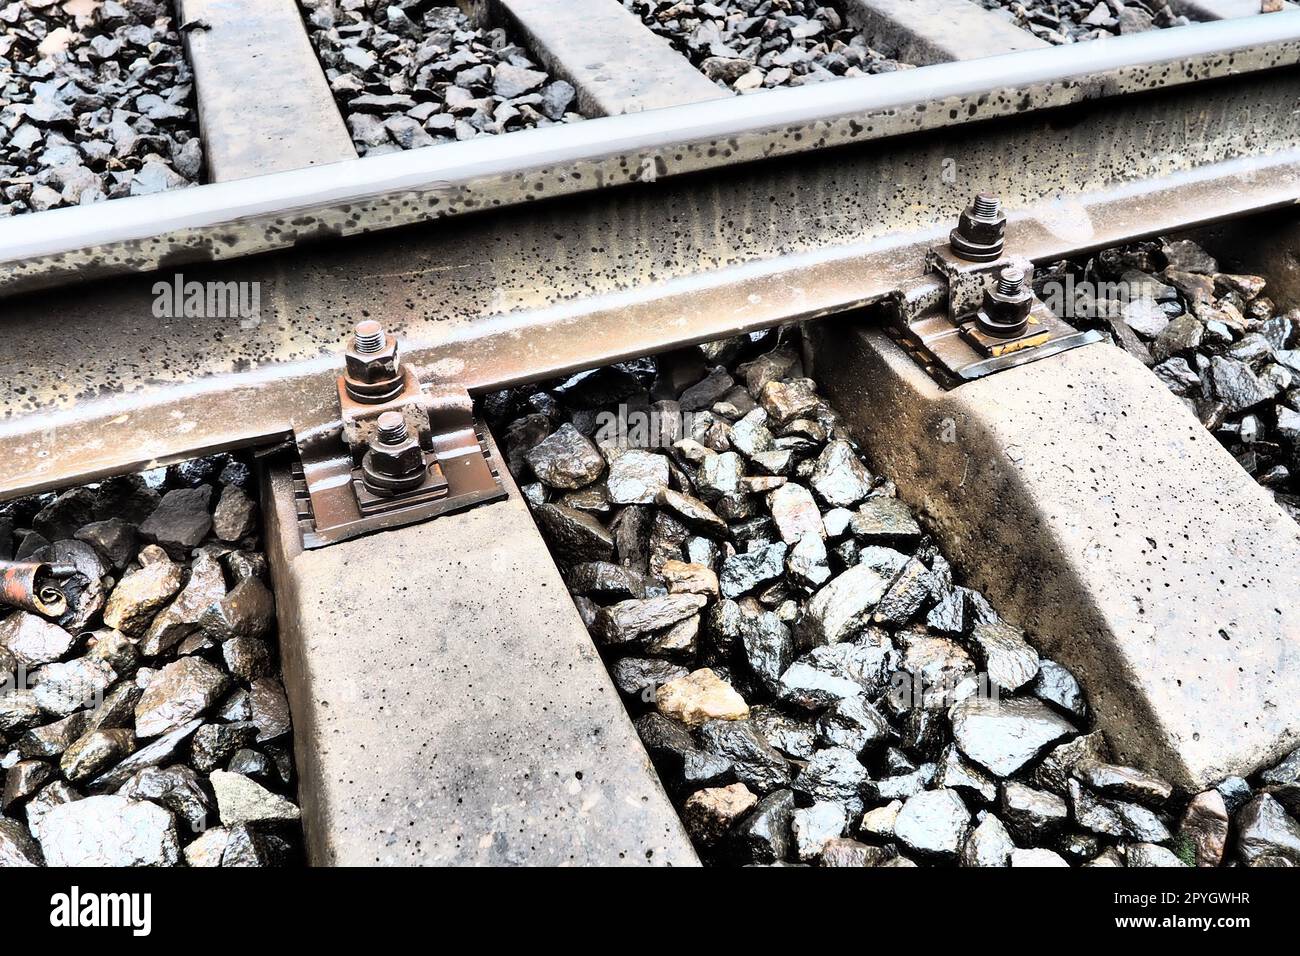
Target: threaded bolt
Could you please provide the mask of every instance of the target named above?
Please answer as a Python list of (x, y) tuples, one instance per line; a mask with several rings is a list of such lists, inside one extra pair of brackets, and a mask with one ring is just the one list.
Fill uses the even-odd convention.
[(360, 354), (373, 354), (382, 350), (386, 341), (386, 336), (383, 328), (379, 322), (374, 320), (366, 320), (357, 324), (354, 330), (354, 350)]
[(974, 211), (976, 215), (985, 218), (990, 218), (997, 215), (1000, 208), (1000, 198), (987, 194), (980, 194), (975, 197), (974, 204)]
[(405, 441), (408, 433), (405, 418), (401, 413), (394, 411), (389, 411), (381, 414), (378, 419), (378, 436), (381, 443), (387, 445), (398, 445)]
[(998, 278), (997, 289), (999, 294), (1010, 296), (1018, 294), (1022, 289), (1025, 278), (1024, 270), (1014, 266), (1008, 266), (1002, 270)]

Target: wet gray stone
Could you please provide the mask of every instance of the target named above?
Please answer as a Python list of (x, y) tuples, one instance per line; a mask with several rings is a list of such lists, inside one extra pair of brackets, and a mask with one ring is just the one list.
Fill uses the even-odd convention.
[(821, 537), (816, 534), (808, 534), (797, 542), (787, 554), (786, 563), (787, 573), (793, 582), (811, 590), (818, 588), (827, 582), (832, 576), (827, 549)]
[(1279, 389), (1258, 378), (1247, 363), (1217, 355), (1211, 357), (1211, 379), (1215, 395), (1227, 405), (1230, 414), (1238, 413), (1254, 407), (1272, 399)]
[(840, 747), (828, 747), (816, 751), (795, 779), (792, 789), (814, 800), (826, 800), (844, 803), (852, 809), (861, 805), (861, 793), (869, 777), (867, 770), (859, 761), (854, 751)]
[(8, 767), (5, 773), (3, 790), (0, 794), (0, 808), (8, 812), (38, 791), (53, 776), (53, 770), (49, 764), (43, 761), (31, 760), (21, 760)]
[(63, 628), (34, 614), (16, 609), (0, 623), (0, 646), (7, 650), (17, 662), (30, 668), (61, 659), (70, 653), (76, 642), (76, 637)]
[(893, 581), (875, 609), (872, 616), (874, 622), (898, 628), (910, 621), (932, 597), (933, 582), (931, 573), (922, 561), (913, 557), (905, 565)]
[(654, 698), (654, 690), (660, 686), (688, 674), (689, 670), (681, 665), (658, 658), (624, 657), (612, 663), (611, 673), (616, 686), (625, 695), (652, 702)]
[(40, 720), (41, 710), (34, 692), (26, 689), (17, 689), (0, 693), (0, 732), (10, 734), (21, 732), (34, 725)]
[(895, 735), (884, 715), (863, 696), (852, 696), (840, 700), (830, 707), (817, 721), (818, 743), (823, 746), (844, 748), (860, 755), (869, 749), (876, 748)]
[(45, 759), (58, 758), (85, 732), (88, 716), (87, 712), (76, 712), (60, 720), (34, 728), (23, 734), (17, 743), (17, 750), (22, 757), (30, 759)]
[(711, 537), (725, 537), (728, 533), (727, 524), (704, 502), (692, 496), (664, 488), (659, 491), (656, 497), (656, 503), (688, 527), (693, 528)]
[(772, 706), (760, 705), (751, 709), (750, 722), (769, 744), (789, 758), (797, 760), (808, 760), (814, 752), (817, 732), (814, 724), (791, 716)]
[(227, 594), (214, 603), (208, 605), (200, 616), (199, 628), (206, 637), (221, 642), (241, 637), (256, 638), (269, 634), (274, 622), (274, 599), (269, 589), (257, 578), (249, 578), (240, 582)]
[(744, 471), (744, 462), (736, 452), (708, 453), (700, 462), (696, 477), (696, 487), (700, 498), (707, 502), (715, 502), (724, 497), (734, 495), (739, 492)]
[(120, 518), (114, 517), (99, 521), (95, 521), (81, 527), (75, 534), (75, 539), (91, 545), (114, 569), (123, 570), (135, 555), (137, 547), (137, 536), (133, 526)]
[(778, 696), (783, 701), (803, 709), (814, 710), (830, 706), (845, 698), (865, 694), (871, 698), (884, 688), (887, 671), (895, 661), (892, 646), (870, 642), (846, 642), (815, 648), (794, 662), (781, 677)]
[(182, 583), (182, 568), (168, 559), (160, 549), (151, 546), (142, 550), (140, 557), (141, 566), (130, 571), (119, 581), (110, 594), (102, 616), (106, 625), (131, 636), (142, 634), (152, 621), (154, 614), (180, 590)]
[(47, 863), (51, 866), (174, 866), (180, 860), (180, 848), (174, 819), (168, 811), (154, 804), (113, 795), (89, 797), (53, 807), (43, 817), (38, 838)]
[(998, 777), (1005, 777), (1014, 774), (1050, 744), (1077, 732), (1071, 724), (1034, 698), (1017, 698), (995, 701), (972, 695), (954, 705), (950, 713), (955, 741), (965, 755)]
[(857, 539), (864, 544), (910, 547), (920, 539), (921, 530), (907, 506), (896, 498), (884, 497), (875, 497), (867, 500), (855, 511), (850, 521), (850, 530)]
[(120, 682), (106, 693), (101, 703), (93, 710), (88, 712), (84, 730), (132, 728), (134, 719), (134, 709), (143, 689), (133, 682)]
[(737, 862), (759, 864), (773, 863), (787, 858), (793, 846), (792, 821), (795, 807), (794, 794), (791, 790), (779, 790), (765, 796), (749, 815), (738, 824), (730, 842), (733, 854)]
[(767, 583), (779, 579), (784, 571), (784, 563), (788, 548), (786, 544), (778, 542), (761, 546), (755, 550), (726, 558), (723, 562), (720, 577), (721, 592), (724, 597), (735, 598), (754, 590)]
[(761, 685), (774, 694), (778, 688), (781, 676), (788, 668), (794, 657), (794, 643), (790, 630), (774, 613), (764, 612), (760, 614), (744, 616), (740, 623), (740, 642), (745, 662), (751, 672)]
[(99, 659), (87, 656), (70, 661), (47, 664), (32, 675), (34, 697), (41, 710), (57, 716), (66, 716), (79, 709), (97, 706), (102, 699), (104, 693), (114, 682), (118, 676), (109, 664)]
[(1204, 336), (1204, 324), (1192, 315), (1184, 315), (1172, 320), (1157, 337), (1151, 347), (1151, 354), (1158, 363), (1178, 355), (1188, 353), (1199, 347)]
[(735, 385), (734, 378), (723, 368), (719, 367), (712, 370), (707, 377), (685, 389), (678, 400), (681, 410), (685, 412), (696, 412), (710, 407), (725, 396)]
[(187, 657), (167, 665), (157, 672), (145, 688), (136, 709), (136, 733), (141, 739), (155, 737), (177, 728), (196, 718), (214, 704), (229, 685), (229, 679), (221, 671), (199, 658)]
[(616, 504), (650, 504), (655, 502), (658, 492), (667, 487), (669, 480), (669, 462), (665, 456), (636, 449), (628, 449), (615, 457), (609, 464), (609, 471), (606, 481), (610, 500)]
[(1030, 684), (1029, 692), (1055, 706), (1064, 713), (1081, 719), (1086, 716), (1087, 708), (1085, 697), (1077, 681), (1066, 668), (1055, 662), (1048, 659), (1040, 659), (1038, 674)]
[(738, 451), (747, 457), (771, 450), (773, 446), (773, 436), (766, 424), (767, 412), (759, 407), (747, 414), (732, 426), (731, 435), (731, 444)]
[(550, 546), (560, 559), (569, 563), (596, 560), (610, 560), (614, 553), (615, 538), (592, 516), (560, 505), (546, 504), (535, 509), (534, 514)]
[(656, 712), (650, 712), (637, 719), (634, 724), (643, 743), (669, 787), (676, 790), (691, 790), (723, 783), (731, 774), (731, 762), (725, 756), (700, 748), (684, 724)]
[(193, 832), (202, 832), (211, 822), (212, 802), (200, 776), (184, 764), (164, 768), (152, 767), (143, 769), (132, 775), (116, 794), (134, 800), (148, 800), (162, 805), (173, 812)]
[(1034, 785), (1064, 796), (1067, 792), (1067, 782), (1076, 767), (1087, 762), (1108, 762), (1109, 750), (1101, 733), (1096, 731), (1064, 742), (1051, 749), (1033, 770), (1032, 781)]
[(952, 790), (940, 789), (919, 793), (907, 799), (900, 811), (894, 827), (895, 837), (908, 848), (919, 855), (943, 859), (954, 859), (964, 844), (970, 825), (969, 812), (958, 794)]
[(70, 783), (79, 784), (99, 774), (110, 765), (119, 761), (134, 749), (135, 739), (131, 730), (126, 729), (93, 730), (74, 742), (63, 755), (60, 761), (60, 768), (64, 776)]
[(1273, 797), (1267, 794), (1259, 794), (1243, 806), (1236, 814), (1237, 850), (1240, 859), (1249, 866), (1277, 860), (1286, 861), (1292, 866), (1300, 866), (1300, 826)]
[(993, 803), (999, 793), (996, 783), (977, 767), (965, 759), (955, 745), (947, 745), (938, 758), (934, 782), (935, 787), (956, 790), (968, 800), (972, 800), (976, 805)]
[(1100, 835), (1119, 838), (1125, 836), (1127, 831), (1124, 820), (1112, 805), (1099, 799), (1075, 780), (1071, 779), (1068, 783), (1069, 802), (1074, 820), (1078, 826)]
[(0, 817), (0, 868), (41, 867), (44, 863), (43, 855), (38, 845), (21, 821)]
[(580, 432), (570, 423), (565, 423), (552, 434), (540, 442), (527, 453), (526, 458), (538, 480), (549, 487), (568, 490), (580, 488), (591, 483), (601, 476), (605, 468), (605, 460), (594, 443)]
[(784, 757), (757, 731), (749, 720), (709, 720), (700, 727), (700, 736), (705, 749), (729, 761), (736, 778), (757, 794), (765, 794), (788, 785), (791, 778), (791, 769)]
[(261, 678), (250, 683), (249, 691), (250, 718), (258, 728), (258, 743), (277, 739), (289, 733), (292, 727), (285, 690), (279, 680), (272, 678)]
[(156, 656), (168, 650), (197, 630), (204, 613), (210, 606), (220, 601), (226, 594), (225, 580), (219, 560), (210, 552), (200, 551), (190, 566), (190, 578), (173, 601), (152, 620), (140, 642), (140, 652), (146, 656)]
[(1300, 748), (1297, 748), (1281, 761), (1260, 774), (1260, 781), (1265, 784), (1288, 784), (1300, 782)]
[(792, 816), (791, 826), (797, 859), (803, 862), (810, 862), (820, 857), (824, 847), (829, 840), (840, 837), (844, 832), (847, 821), (846, 808), (841, 804), (828, 801), (820, 801), (807, 808), (796, 809)]
[(1126, 853), (1127, 866), (1134, 868), (1172, 867), (1181, 867), (1186, 866), (1173, 852), (1166, 848), (1152, 843), (1139, 842), (1128, 846)]
[(193, 765), (199, 772), (208, 773), (222, 766), (238, 751), (253, 744), (257, 738), (258, 727), (250, 721), (203, 724), (193, 731), (193, 737), (190, 745)]
[(985, 812), (980, 815), (979, 823), (971, 832), (962, 847), (959, 861), (962, 866), (971, 867), (1006, 867), (1010, 865), (1010, 856), (1017, 849), (1010, 835), (1000, 819), (992, 813)]
[(851, 507), (866, 497), (873, 484), (873, 477), (861, 462), (849, 442), (836, 440), (828, 443), (816, 461), (810, 484), (821, 500), (829, 507)]
[(229, 542), (238, 542), (252, 534), (256, 526), (257, 509), (253, 500), (243, 489), (235, 485), (228, 485), (223, 488), (213, 513), (212, 530), (219, 540)]
[(812, 597), (798, 626), (800, 638), (806, 645), (813, 646), (836, 643), (849, 639), (868, 624), (870, 615), (886, 592), (891, 580), (867, 565), (858, 564), (835, 577)]
[(1108, 763), (1088, 762), (1077, 767), (1075, 773), (1083, 783), (1093, 790), (1105, 796), (1142, 803), (1157, 807), (1161, 806), (1172, 796), (1173, 788), (1169, 783), (1154, 775), (1135, 768)]
[(772, 491), (768, 497), (768, 504), (773, 519), (783, 541), (792, 545), (809, 535), (825, 537), (825, 530), (820, 512), (809, 490), (798, 483), (788, 483)]
[(1109, 805), (1119, 816), (1123, 823), (1126, 834), (1131, 838), (1142, 842), (1155, 843), (1164, 843), (1172, 840), (1172, 835), (1164, 820), (1151, 810), (1139, 804), (1117, 801), (1110, 801)]
[(226, 642), (221, 648), (222, 658), (228, 672), (238, 680), (249, 682), (262, 677), (271, 676), (274, 672), (274, 659), (270, 648), (266, 642), (257, 638), (246, 636), (240, 636)]
[(597, 617), (597, 630), (604, 640), (612, 644), (624, 644), (665, 629), (700, 612), (708, 601), (704, 595), (692, 594), (671, 594), (648, 599), (623, 601), (600, 610)]
[(1062, 798), (1048, 791), (1034, 789), (1015, 781), (1008, 781), (1003, 786), (999, 807), (1000, 815), (1008, 830), (1017, 841), (1030, 844), (1040, 843), (1065, 824), (1069, 817), (1069, 808)]
[(978, 651), (990, 680), (1005, 690), (1014, 691), (1025, 685), (1037, 675), (1040, 663), (1039, 654), (1026, 642), (1023, 631), (1004, 621), (975, 623), (970, 638), (971, 643)]
[(205, 484), (195, 488), (176, 489), (166, 493), (153, 513), (139, 528), (140, 537), (161, 547), (174, 557), (182, 557), (200, 544), (212, 527), (212, 516), (210, 508), (212, 489)]
[(930, 636), (923, 633), (900, 633), (903, 655), (900, 668), (914, 679), (911, 684), (901, 689), (908, 692), (905, 704), (909, 707), (943, 707), (967, 696), (978, 689), (975, 664), (969, 655), (960, 645), (948, 638)]

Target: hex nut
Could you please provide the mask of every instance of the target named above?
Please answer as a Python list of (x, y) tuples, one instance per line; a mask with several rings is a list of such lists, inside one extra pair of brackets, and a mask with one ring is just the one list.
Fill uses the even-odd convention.
[(397, 337), (386, 334), (384, 347), (377, 352), (365, 354), (356, 351), (354, 343), (350, 343), (345, 352), (345, 362), (347, 377), (357, 383), (368, 385), (391, 381), (400, 376), (400, 357)]
[(409, 438), (395, 445), (384, 444), (377, 439), (371, 441), (363, 462), (369, 462), (368, 470), (388, 478), (404, 478), (424, 469), (423, 453), (417, 440)]

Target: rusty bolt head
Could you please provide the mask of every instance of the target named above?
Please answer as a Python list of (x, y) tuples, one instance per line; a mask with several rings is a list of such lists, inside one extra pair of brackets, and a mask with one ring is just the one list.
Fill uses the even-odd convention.
[(399, 349), (396, 337), (389, 335), (385, 335), (384, 343), (378, 351), (368, 353), (357, 351), (355, 338), (349, 345), (345, 353), (345, 361), (348, 379), (364, 384), (375, 384), (393, 380), (400, 375), (400, 362)]
[(422, 472), (424, 468), (424, 457), (417, 439), (405, 435), (400, 441), (389, 443), (377, 435), (369, 442), (369, 449), (365, 456), (363, 466), (367, 470), (383, 477), (399, 479), (408, 477)]
[(1019, 269), (1008, 267), (1002, 271), (997, 284), (985, 290), (982, 306), (977, 315), (977, 320), (982, 330), (991, 335), (1010, 338), (1020, 335), (1025, 331), (1033, 303), (1033, 293), (1024, 279), (1024, 273)]
[(1004, 246), (1006, 219), (997, 197), (981, 194), (960, 214), (957, 228), (950, 233), (950, 244), (955, 254), (968, 261), (982, 262), (995, 260), (1001, 256)]

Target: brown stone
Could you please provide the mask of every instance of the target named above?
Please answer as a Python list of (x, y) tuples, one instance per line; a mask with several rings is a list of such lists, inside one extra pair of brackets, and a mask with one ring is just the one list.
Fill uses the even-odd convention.
[(1210, 789), (1197, 795), (1190, 801), (1182, 819), (1179, 830), (1179, 837), (1188, 842), (1194, 851), (1196, 864), (1201, 867), (1218, 867), (1222, 862), (1229, 830), (1229, 817), (1224, 800), (1218, 790)]
[(688, 831), (697, 842), (706, 847), (716, 845), (725, 837), (733, 825), (758, 802), (758, 798), (742, 783), (736, 783), (726, 787), (710, 788), (698, 791), (686, 800), (683, 810), (683, 816)]
[(740, 720), (749, 717), (749, 708), (742, 697), (710, 668), (702, 668), (659, 687), (656, 692), (656, 704), (660, 713), (692, 727), (697, 727), (709, 720)]

